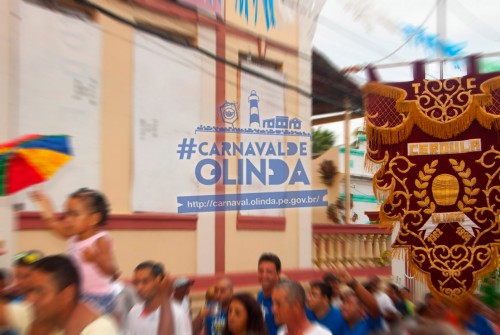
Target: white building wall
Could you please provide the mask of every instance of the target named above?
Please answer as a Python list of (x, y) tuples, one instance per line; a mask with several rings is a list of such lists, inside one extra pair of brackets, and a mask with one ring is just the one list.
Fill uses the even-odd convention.
[[(373, 211), (378, 209), (378, 204), (374, 196), (372, 182), (373, 174), (365, 170), (365, 164), (366, 142), (360, 142), (359, 147), (350, 149), (350, 186), (350, 192), (353, 196), (353, 208), (351, 211), (357, 213), (358, 219), (353, 223), (364, 224), (369, 223), (369, 218), (365, 215), (365, 211)], [(341, 147), (339, 151), (339, 157), (338, 168), (341, 173), (345, 173), (344, 163), (345, 157), (345, 147)], [(340, 182), (340, 186), (339, 193), (342, 198), (345, 194), (345, 189), (344, 182)]]
[[(377, 210), (378, 205), (373, 195), (372, 186), (372, 181), (365, 178), (362, 178), (351, 176), (351, 193), (354, 199), (353, 202), (353, 207), (351, 210), (351, 217), (355, 212), (358, 216), (358, 219), (351, 223), (362, 224), (369, 224), (370, 222), (368, 217), (365, 213), (365, 211), (372, 211)], [(339, 185), (340, 189), (340, 195), (344, 200), (345, 188), (343, 180)]]
[[(5, 142), (12, 138), (15, 134), (16, 120), (16, 111), (18, 110), (17, 99), (18, 88), (17, 87), (18, 73), (17, 69), (19, 31), (19, 0), (8, 0), (6, 1), (0, 1), (0, 142)], [(8, 267), (10, 264), (10, 260), (16, 247), (14, 237), (14, 213), (11, 206), (13, 202), (9, 196), (0, 197), (0, 216), (1, 220), (0, 229), (0, 241), (7, 250), (7, 254), (0, 257), (0, 267)]]

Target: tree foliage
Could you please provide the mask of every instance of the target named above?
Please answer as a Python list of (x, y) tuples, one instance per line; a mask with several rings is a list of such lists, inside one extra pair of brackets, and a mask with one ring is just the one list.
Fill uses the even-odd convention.
[(313, 155), (316, 155), (328, 150), (335, 144), (336, 137), (334, 133), (327, 129), (317, 128), (319, 129), (313, 129), (312, 132), (313, 151)]

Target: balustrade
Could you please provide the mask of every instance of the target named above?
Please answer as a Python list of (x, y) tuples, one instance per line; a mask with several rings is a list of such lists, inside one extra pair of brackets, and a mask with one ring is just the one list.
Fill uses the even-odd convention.
[(391, 246), (391, 231), (386, 228), (381, 228), (377, 225), (347, 224), (313, 224), (313, 263), (318, 269), (341, 268), (361, 268), (380, 267), (384, 266), (381, 258)]

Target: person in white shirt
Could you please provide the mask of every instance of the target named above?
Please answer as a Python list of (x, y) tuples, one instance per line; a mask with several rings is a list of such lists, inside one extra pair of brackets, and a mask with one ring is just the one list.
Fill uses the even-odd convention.
[(308, 319), (305, 312), (306, 304), (306, 296), (305, 291), (299, 282), (288, 280), (282, 280), (272, 292), (272, 308), (276, 323), (280, 324), (284, 324), (278, 331), (278, 335), (332, 335), (332, 333), (326, 328), (316, 323), (311, 323)]
[(374, 276), (370, 279), (369, 286), (369, 290), (374, 296), (377, 301), (380, 310), (384, 318), (391, 320), (398, 319), (400, 315), (396, 307), (393, 302), (390, 298), (381, 288), (381, 281), (379, 277)]
[[(162, 304), (165, 299), (165, 293), (162, 289), (162, 281), (165, 274), (161, 264), (148, 261), (140, 264), (135, 268), (133, 278), (133, 284), (139, 296), (144, 302), (136, 304), (129, 312), (125, 331), (126, 335), (155, 335), (159, 333), (160, 314), (171, 314), (171, 320), (168, 321), (170, 330), (166, 332), (175, 335), (184, 335), (192, 333), (191, 322), (189, 316), (181, 307), (174, 303), (166, 304)], [(169, 309), (169, 311), (161, 310), (165, 308)]]
[(388, 332), (390, 329), (390, 324), (395, 324), (401, 319), (401, 315), (397, 309), (393, 302), (390, 298), (381, 288), (382, 283), (379, 277), (373, 276), (367, 284), (367, 289), (372, 293), (376, 300), (381, 314), (384, 319), (382, 325), (383, 329)]
[(179, 305), (189, 314), (191, 313), (190, 308), (190, 302), (189, 295), (190, 289), (194, 282), (194, 280), (190, 280), (186, 277), (180, 277), (174, 280), (172, 287), (173, 291), (172, 297), (172, 301)]

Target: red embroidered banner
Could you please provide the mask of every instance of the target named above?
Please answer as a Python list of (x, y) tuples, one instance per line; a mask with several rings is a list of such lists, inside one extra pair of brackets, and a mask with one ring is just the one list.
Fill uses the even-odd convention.
[(500, 73), (471, 75), (454, 79), (383, 84), (375, 82), (368, 83), (363, 89), (366, 112), (366, 128), (368, 143), (367, 162), (378, 169), (373, 179), (374, 191), (381, 201), (380, 218), (382, 223), (400, 223), (400, 229), (393, 248), (406, 248), (408, 260), (414, 273), (422, 275), (433, 292), (447, 299), (462, 298), (475, 289), (478, 279), (497, 267), (500, 236)]

